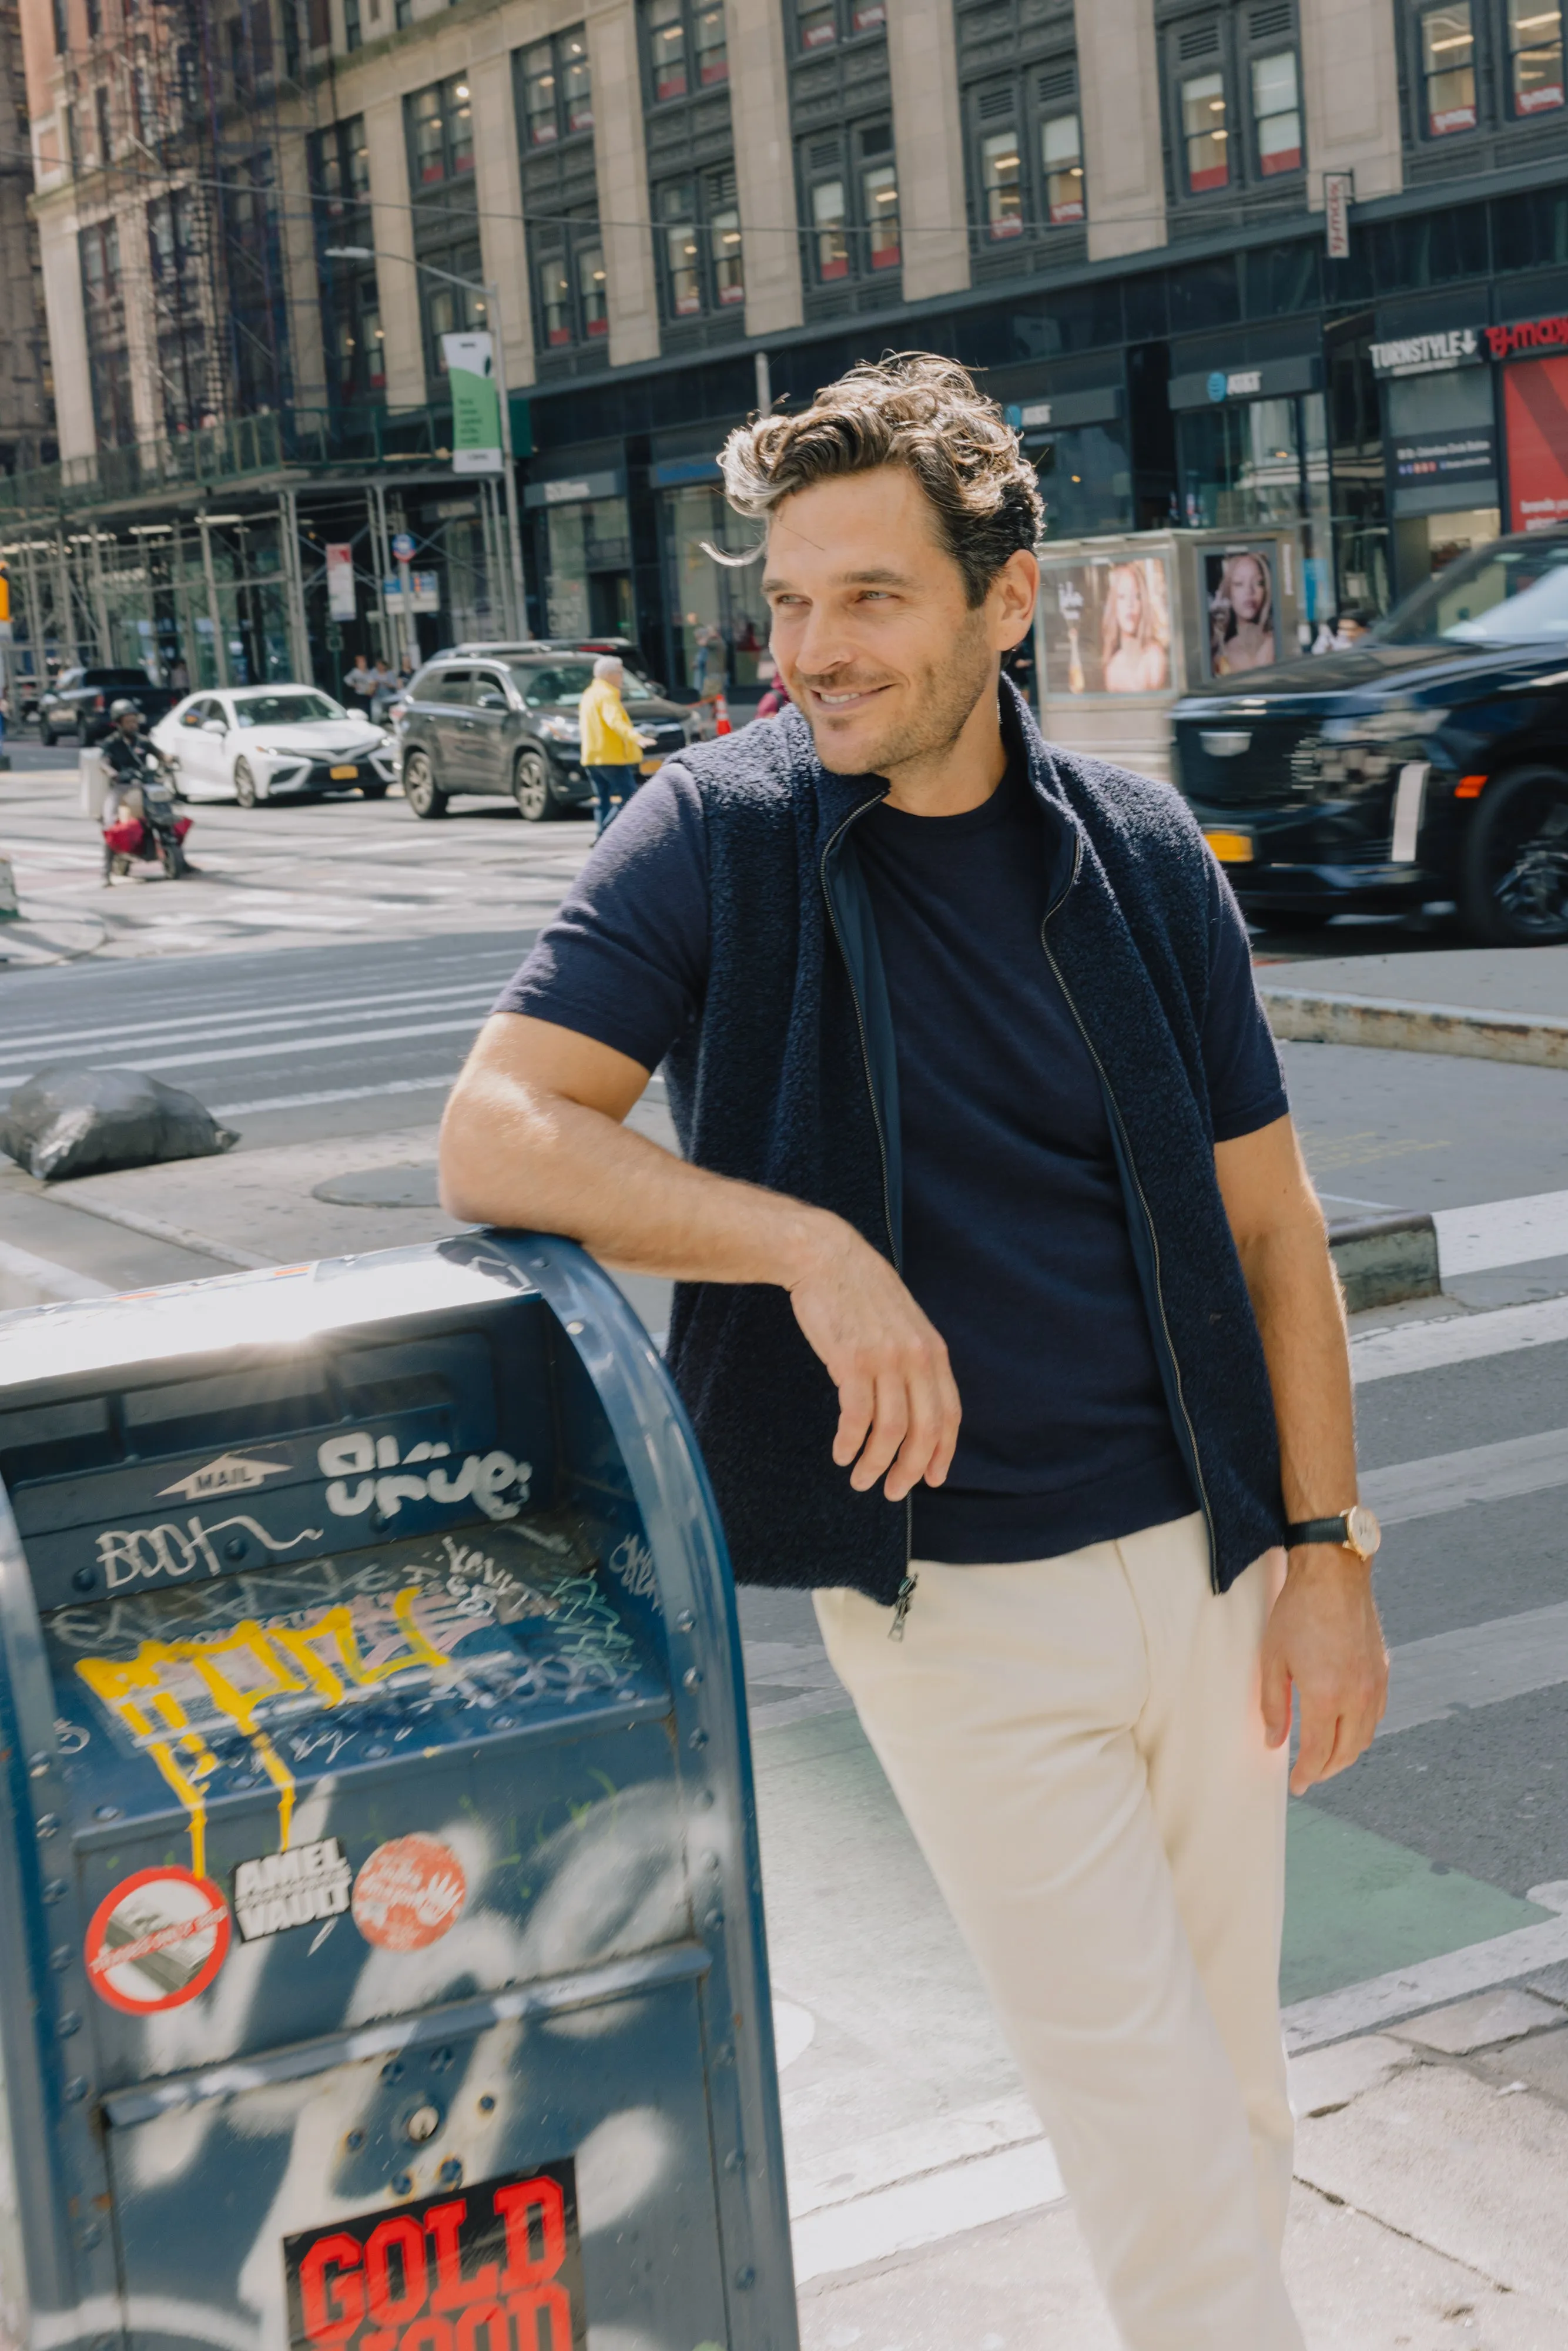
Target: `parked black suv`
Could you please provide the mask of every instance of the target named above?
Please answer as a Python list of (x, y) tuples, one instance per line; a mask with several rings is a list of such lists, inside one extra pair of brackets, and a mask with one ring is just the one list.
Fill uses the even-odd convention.
[(88, 667), (63, 670), (37, 699), (40, 741), (51, 747), (61, 733), (74, 733), (79, 745), (97, 743), (110, 731), (109, 709), (117, 699), (130, 699), (141, 713), (145, 726), (150, 726), (170, 711), (180, 697), (174, 690), (152, 684), (144, 670), (129, 667)]
[[(593, 677), (592, 655), (509, 648), (489, 656), (461, 651), (437, 656), (413, 677), (398, 726), (404, 795), (415, 816), (428, 820), (445, 815), (451, 798), (465, 794), (512, 795), (523, 818), (533, 822), (592, 800), (592, 788), (580, 762), (578, 703)], [(622, 694), (629, 716), (649, 743), (644, 772), (694, 739), (696, 726), (681, 705), (662, 698), (635, 671), (625, 669)]]
[(1471, 935), (1496, 945), (1568, 941), (1568, 531), (1505, 537), (1458, 560), (1399, 606), (1355, 648), (1215, 683), (1190, 694), (1174, 706), (1173, 776), (1200, 820), (1249, 914), (1312, 922), (1338, 913), (1454, 900)]

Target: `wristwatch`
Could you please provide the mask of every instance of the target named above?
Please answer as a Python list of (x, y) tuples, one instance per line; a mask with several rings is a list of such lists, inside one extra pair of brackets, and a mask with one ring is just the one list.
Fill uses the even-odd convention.
[(1287, 1544), (1291, 1549), (1309, 1545), (1332, 1545), (1344, 1549), (1364, 1563), (1369, 1562), (1380, 1547), (1382, 1537), (1380, 1523), (1371, 1510), (1358, 1503), (1341, 1514), (1293, 1522), (1287, 1527)]

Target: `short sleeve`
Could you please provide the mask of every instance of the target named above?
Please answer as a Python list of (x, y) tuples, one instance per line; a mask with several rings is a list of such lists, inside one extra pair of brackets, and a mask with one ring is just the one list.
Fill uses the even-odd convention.
[(497, 1012), (525, 1014), (588, 1036), (653, 1071), (697, 1015), (706, 991), (710, 935), (706, 829), (697, 787), (685, 770), (670, 762), (640, 789), (603, 833), (557, 913), (493, 1008)]
[(1209, 872), (1210, 974), (1202, 1046), (1216, 1142), (1234, 1140), (1270, 1123), (1287, 1113), (1289, 1105), (1277, 1050), (1256, 989), (1245, 919), (1223, 872), (1211, 860)]

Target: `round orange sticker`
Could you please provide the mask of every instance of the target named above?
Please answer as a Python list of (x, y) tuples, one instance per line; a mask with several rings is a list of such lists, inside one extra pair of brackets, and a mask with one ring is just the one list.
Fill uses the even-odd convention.
[(145, 1869), (124, 1880), (107, 1896), (95, 1912), (84, 1941), (87, 1972), (96, 1992), (110, 2005), (134, 2015), (171, 2010), (195, 1998), (214, 1981), (228, 1952), (231, 1932), (230, 1915), (221, 1889), (211, 1881), (175, 1865)]
[(444, 1936), (460, 1917), (467, 1896), (466, 1878), (459, 1860), (447, 1845), (430, 1836), (415, 1834), (388, 1842), (374, 1850), (361, 1869), (353, 1887), (351, 1906), (354, 1920), (365, 1940), (383, 1949), (404, 1952), (424, 1949)]

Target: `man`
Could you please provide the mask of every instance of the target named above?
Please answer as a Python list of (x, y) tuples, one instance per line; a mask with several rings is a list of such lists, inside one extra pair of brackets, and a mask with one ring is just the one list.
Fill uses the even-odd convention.
[[(1358, 1514), (1343, 1316), (1320, 1214), (1297, 1149), (1236, 905), (1186, 806), (1166, 787), (1045, 746), (999, 664), (1028, 631), (1037, 588), (1038, 488), (1000, 413), (952, 362), (915, 357), (855, 369), (801, 414), (766, 417), (732, 434), (722, 457), (730, 503), (764, 523), (772, 645), (794, 706), (774, 722), (670, 761), (595, 855), (480, 1037), (447, 1113), (443, 1152), (445, 1204), (459, 1217), (571, 1233), (607, 1262), (677, 1279), (668, 1360), (695, 1419), (740, 1580), (811, 1587), (829, 1652), (993, 1994), (1131, 2351), (1301, 2351), (1279, 2268), (1292, 2147), (1276, 2001), (1291, 1690), (1301, 1701), (1297, 1791), (1354, 1760), (1381, 1713), (1386, 1663), (1369, 1585), (1375, 1523)], [(678, 1162), (622, 1123), (662, 1058), (685, 1159)]]
[(645, 747), (620, 699), (624, 667), (617, 656), (601, 655), (594, 661), (592, 682), (580, 697), (580, 760), (596, 793), (596, 832), (600, 837), (637, 788)]

